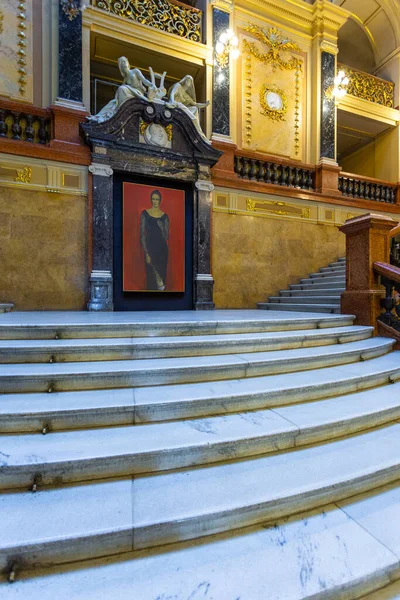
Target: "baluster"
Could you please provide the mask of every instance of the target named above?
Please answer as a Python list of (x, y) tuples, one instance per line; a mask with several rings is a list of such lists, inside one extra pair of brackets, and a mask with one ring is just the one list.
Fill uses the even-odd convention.
[(234, 171), (239, 177), (243, 176), (241, 175), (242, 165), (242, 158), (239, 156), (235, 155), (234, 158)]
[(272, 168), (272, 173), (271, 180), (272, 184), (278, 184), (279, 174), (279, 169), (277, 164), (275, 163), (273, 163)]
[(396, 202), (396, 193), (395, 188), (390, 188), (390, 197), (389, 201), (390, 203), (395, 204)]
[(389, 279), (385, 277), (381, 277), (381, 283), (385, 288), (386, 293), (385, 298), (381, 300), (381, 306), (386, 310), (381, 316), (383, 321), (390, 325), (391, 325), (392, 321), (395, 317), (392, 311), (395, 306), (395, 300), (392, 296), (394, 286), (394, 282)]
[(288, 170), (287, 185), (289, 187), (294, 187), (294, 168), (290, 166), (288, 166)]
[(313, 171), (309, 170), (307, 172), (307, 189), (309, 190), (313, 190)]
[(385, 186), (385, 202), (388, 203), (390, 202), (390, 194), (389, 187), (387, 186)]
[(354, 180), (353, 179), (349, 179), (348, 182), (348, 196), (353, 196), (354, 182)]
[(4, 109), (0, 109), (0, 137), (7, 137), (8, 127), (6, 120), (7, 113)]
[(250, 167), (251, 166), (250, 163), (249, 159), (246, 157), (242, 157), (243, 162), (242, 177), (246, 179), (250, 178), (249, 177)]
[(46, 119), (43, 117), (39, 117), (39, 128), (38, 133), (39, 143), (44, 144), (46, 144), (48, 135), (46, 129)]
[(305, 189), (307, 181), (306, 174), (306, 170), (304, 169), (300, 169), (300, 187), (301, 189)]
[(282, 165), (281, 168), (281, 173), (279, 183), (282, 186), (288, 186), (289, 184), (290, 170), (290, 168), (284, 165)]
[(32, 115), (27, 114), (26, 116), (26, 120), (27, 124), (26, 123), (25, 133), (26, 141), (29, 142), (33, 142), (34, 140), (34, 127), (33, 129), (34, 116)]
[(258, 180), (259, 181), (263, 182), (264, 180), (265, 175), (266, 171), (265, 166), (265, 162), (263, 161), (259, 161)]
[(12, 128), (12, 132), (13, 134), (12, 139), (16, 140), (20, 140), (22, 129), (19, 122), (20, 120), (20, 113), (13, 113), (12, 115), (13, 121)]
[(382, 184), (381, 186), (380, 184), (376, 186), (376, 201), (379, 202), (381, 201), (382, 188)]
[(344, 179), (343, 177), (339, 177), (338, 182), (338, 191), (342, 193), (343, 195), (343, 183)]
[(354, 180), (354, 186), (353, 193), (353, 197), (358, 198), (359, 196), (360, 181), (358, 180)]
[(342, 189), (343, 187), (342, 192), (344, 196), (347, 196), (348, 184), (348, 178), (343, 177)]
[(271, 183), (272, 181), (271, 177), (272, 179), (271, 163), (269, 162), (266, 163), (266, 167), (265, 182), (267, 183)]
[(365, 184), (365, 189), (364, 198), (366, 199), (370, 199), (371, 186), (369, 182), (366, 181)]
[(376, 184), (372, 183), (370, 187), (371, 187), (371, 199), (375, 201), (376, 201)]
[(250, 180), (256, 180), (258, 171), (257, 164), (258, 161), (255, 159), (250, 159), (250, 166), (251, 164), (249, 175)]
[(300, 182), (301, 181), (300, 170), (298, 167), (296, 167), (294, 173), (294, 182), (293, 180), (294, 187), (299, 188), (301, 187)]

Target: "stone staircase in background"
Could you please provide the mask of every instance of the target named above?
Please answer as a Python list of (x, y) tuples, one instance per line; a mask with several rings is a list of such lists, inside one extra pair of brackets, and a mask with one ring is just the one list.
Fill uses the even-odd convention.
[(337, 262), (330, 263), (327, 267), (321, 268), (319, 272), (310, 274), (308, 278), (301, 279), (299, 284), (290, 285), (289, 290), (281, 290), (278, 296), (269, 297), (268, 302), (261, 302), (257, 304), (259, 309), (270, 310), (312, 312), (319, 312), (335, 314), (340, 314), (340, 307), (341, 293), (345, 290), (346, 258), (339, 258)]
[(393, 351), (392, 339), (372, 337), (372, 327), (353, 326), (353, 316), (253, 311), (150, 313), (9, 313), (0, 317), (0, 547), (0, 600), (40, 599), (45, 600), (350, 600), (371, 594), (371, 600), (399, 598), (399, 584), (382, 589), (400, 576), (400, 353)]

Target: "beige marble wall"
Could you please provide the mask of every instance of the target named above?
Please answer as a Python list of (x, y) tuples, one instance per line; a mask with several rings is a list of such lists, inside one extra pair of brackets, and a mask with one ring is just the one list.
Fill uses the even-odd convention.
[(14, 187), (0, 187), (0, 301), (14, 302), (17, 310), (27, 310), (84, 309), (86, 301), (87, 274), (87, 198), (83, 196), (51, 193), (40, 191), (24, 190)]
[(230, 214), (219, 212), (213, 212), (212, 231), (212, 272), (215, 280), (214, 291), (214, 300), (217, 308), (255, 308), (256, 302), (266, 300), (269, 295), (276, 295), (280, 289), (286, 289), (289, 284), (296, 283), (303, 277), (345, 254), (345, 236), (334, 226), (282, 219), (272, 219)]
[(0, 62), (1, 66), (0, 87), (0, 95), (5, 96), (13, 100), (22, 100), (26, 102), (33, 102), (33, 79), (32, 66), (33, 62), (32, 41), (32, 0), (2, 0), (0, 4)]

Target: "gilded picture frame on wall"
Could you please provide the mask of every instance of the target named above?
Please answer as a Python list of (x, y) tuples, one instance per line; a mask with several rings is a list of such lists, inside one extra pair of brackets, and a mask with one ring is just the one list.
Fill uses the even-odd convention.
[(260, 90), (260, 97), (261, 113), (275, 121), (284, 121), (288, 106), (287, 98), (284, 92), (274, 84), (264, 84)]

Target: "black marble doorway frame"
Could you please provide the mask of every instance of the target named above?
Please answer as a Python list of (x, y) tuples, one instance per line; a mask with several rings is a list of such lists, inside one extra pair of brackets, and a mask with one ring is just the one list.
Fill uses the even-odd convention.
[[(196, 128), (192, 120), (182, 109), (167, 107), (164, 102), (151, 103), (136, 97), (124, 102), (110, 119), (101, 123), (87, 122), (82, 124), (82, 131), (92, 151), (92, 163), (89, 168), (92, 175), (92, 268), (90, 276), (90, 297), (87, 310), (96, 311), (114, 311), (113, 289), (114, 285), (114, 242), (113, 238), (114, 216), (114, 172), (131, 176), (143, 176), (163, 180), (192, 184), (193, 195), (193, 309), (213, 309), (213, 278), (211, 273), (210, 232), (213, 187), (210, 170), (220, 157), (222, 153), (212, 147)], [(156, 146), (144, 143), (140, 133), (143, 123), (160, 125), (172, 132), (170, 148)]]

